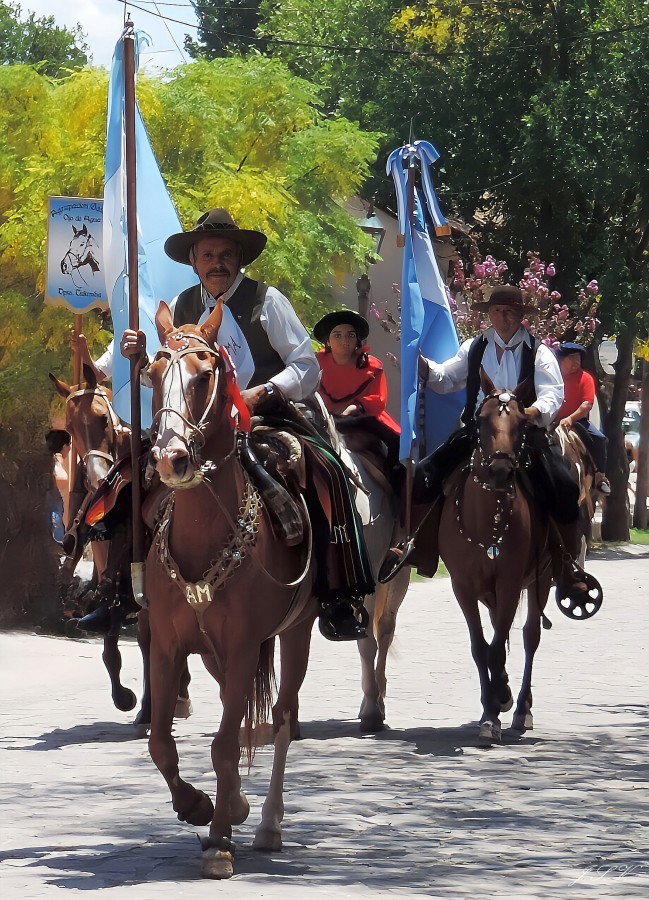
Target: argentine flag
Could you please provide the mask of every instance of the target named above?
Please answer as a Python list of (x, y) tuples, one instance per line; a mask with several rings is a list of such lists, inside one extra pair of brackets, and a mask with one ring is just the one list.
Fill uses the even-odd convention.
[[(113, 355), (113, 380), (114, 406), (119, 416), (126, 422), (130, 422), (130, 379), (129, 362), (119, 352), (120, 337), (129, 324), (128, 303), (125, 132), (125, 104), (124, 37), (133, 31), (127, 27), (116, 45), (112, 63), (108, 100), (108, 113), (103, 222), (103, 251), (106, 282), (115, 336), (115, 351)], [(138, 261), (139, 326), (146, 333), (148, 353), (155, 353), (159, 345), (154, 319), (159, 300), (171, 301), (178, 293), (197, 281), (191, 268), (173, 261), (164, 253), (163, 244), (171, 234), (181, 232), (183, 228), (157, 163), (139, 107), (136, 102), (136, 169)], [(142, 387), (142, 428), (148, 428), (151, 423), (151, 390)], [(142, 32), (134, 32), (136, 71), (140, 44), (147, 39)]]
[[(425, 422), (423, 440), (418, 431), (417, 413), (419, 398), (418, 353), (437, 362), (443, 362), (455, 355), (460, 345), (445, 286), (435, 255), (429, 231), (431, 224), (442, 229), (448, 224), (439, 207), (430, 175), (430, 165), (440, 156), (429, 142), (419, 141), (394, 151), (389, 158), (387, 168), (395, 180), (399, 218), (399, 233), (404, 241), (404, 252), (401, 299), (401, 429), (400, 458), (405, 461), (413, 456), (413, 441), (420, 447), (422, 456), (430, 453), (443, 443), (457, 426), (465, 401), (465, 390), (443, 395), (424, 389)], [(404, 164), (420, 170), (422, 187), (413, 190), (414, 209), (408, 209), (408, 182)]]

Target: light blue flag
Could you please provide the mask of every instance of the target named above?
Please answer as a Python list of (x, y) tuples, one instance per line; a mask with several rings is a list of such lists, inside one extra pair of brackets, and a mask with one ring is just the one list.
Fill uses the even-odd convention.
[[(419, 394), (418, 360), (419, 352), (437, 362), (443, 362), (457, 353), (459, 342), (443, 279), (439, 270), (429, 233), (429, 222), (441, 227), (447, 223), (437, 203), (429, 167), (440, 155), (428, 142), (417, 142), (394, 151), (389, 158), (387, 169), (394, 176), (399, 214), (399, 232), (405, 239), (401, 299), (401, 429), (400, 458), (403, 460), (428, 454), (441, 445), (458, 425), (460, 415), (465, 403), (465, 390), (443, 395), (425, 390), (425, 433), (420, 435), (418, 422)], [(417, 161), (422, 177), (422, 188), (414, 191), (414, 209), (412, 217), (408, 214), (406, 166)]]
[[(114, 50), (108, 100), (108, 117), (104, 198), (103, 247), (106, 282), (115, 336), (115, 351), (113, 355), (113, 381), (114, 403), (118, 415), (125, 421), (130, 421), (129, 361), (119, 354), (119, 341), (129, 322), (128, 305), (125, 133), (125, 78), (123, 56), (125, 31)], [(154, 317), (160, 298), (170, 302), (179, 292), (197, 282), (192, 269), (170, 259), (164, 252), (163, 244), (170, 235), (183, 229), (158, 165), (138, 106), (136, 106), (136, 153), (139, 325), (146, 334), (148, 353), (155, 353), (159, 346)], [(142, 387), (142, 428), (150, 427), (151, 419), (151, 390)], [(135, 32), (136, 71), (140, 45), (147, 37), (141, 32)]]

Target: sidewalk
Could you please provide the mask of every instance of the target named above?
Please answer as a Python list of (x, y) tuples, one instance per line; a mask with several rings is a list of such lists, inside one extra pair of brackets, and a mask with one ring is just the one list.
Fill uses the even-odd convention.
[[(149, 759), (146, 742), (133, 736), (132, 713), (120, 714), (111, 704), (98, 640), (73, 641), (22, 633), (0, 634), (3, 695), (0, 732), (3, 764), (0, 875), (3, 900), (39, 900), (101, 890), (107, 900), (223, 897), (280, 900), (422, 896), (450, 898), (624, 898), (649, 896), (649, 798), (647, 790), (649, 548), (622, 546), (596, 553), (587, 566), (603, 583), (606, 602), (598, 615), (585, 623), (565, 619), (552, 599), (547, 609), (554, 628), (543, 633), (534, 673), (535, 730), (519, 740), (504, 732), (504, 745), (484, 751), (475, 746), (480, 691), (464, 622), (446, 578), (413, 584), (399, 615), (395, 648), (389, 660), (388, 732), (361, 738), (355, 718), (360, 701), (360, 667), (355, 646), (327, 643), (314, 631), (311, 665), (300, 699), (304, 739), (291, 746), (287, 769), (283, 852), (259, 855), (250, 848), (270, 770), (270, 750), (259, 751), (250, 774), (243, 768), (243, 782), (252, 806), (249, 822), (236, 829), (235, 879), (222, 884), (201, 880), (197, 829), (176, 822), (163, 780)], [(175, 725), (183, 775), (210, 792), (214, 788), (209, 746), (220, 712), (217, 688), (195, 657), (191, 657), (193, 717)], [(511, 635), (510, 677), (516, 693), (522, 669), (521, 612)], [(141, 668), (136, 644), (124, 642), (124, 680), (138, 693)]]

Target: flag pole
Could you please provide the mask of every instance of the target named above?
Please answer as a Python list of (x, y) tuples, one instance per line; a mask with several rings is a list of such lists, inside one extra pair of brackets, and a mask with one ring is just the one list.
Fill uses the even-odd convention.
[[(72, 496), (75, 486), (77, 471), (77, 454), (74, 440), (71, 436), (70, 441), (68, 472), (68, 512), (72, 507)], [(78, 387), (80, 385), (82, 368), (81, 359), (81, 354), (76, 341), (73, 362), (73, 384)], [(83, 316), (80, 314), (76, 314), (74, 324), (74, 334), (77, 339), (82, 332), (83, 324)], [(71, 527), (73, 521), (68, 521), (64, 523), (67, 530)]]
[[(126, 196), (128, 285), (129, 293), (129, 329), (139, 330), (138, 257), (136, 171), (136, 154), (135, 35), (133, 23), (129, 17), (124, 37), (125, 123)], [(131, 430), (132, 508), (133, 554), (131, 569), (134, 596), (140, 605), (144, 605), (144, 534), (141, 507), (140, 459), (141, 455), (141, 407), (140, 378), (141, 360), (136, 356), (130, 356), (130, 369)]]
[[(412, 440), (406, 467), (406, 504), (405, 515), (406, 541), (412, 537), (412, 497), (414, 481), (413, 449), (414, 445), (414, 439)], [(412, 240), (412, 228), (414, 216), (415, 166), (414, 154), (410, 154), (408, 160), (406, 192), (406, 228), (410, 229), (411, 242)], [(412, 121), (411, 123), (411, 133), (412, 131)]]

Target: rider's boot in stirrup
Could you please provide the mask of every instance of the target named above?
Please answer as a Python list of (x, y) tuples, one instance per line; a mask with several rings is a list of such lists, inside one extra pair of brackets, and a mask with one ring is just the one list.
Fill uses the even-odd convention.
[(359, 640), (367, 637), (367, 626), (369, 622), (369, 615), (360, 601), (357, 605), (345, 600), (322, 603), (322, 610), (319, 620), (319, 629), (324, 637), (334, 641)]

